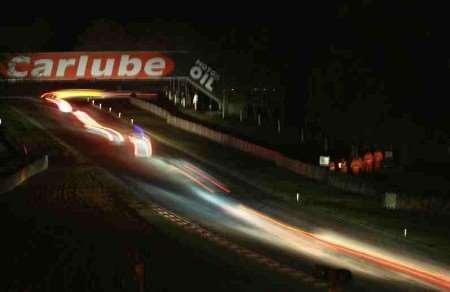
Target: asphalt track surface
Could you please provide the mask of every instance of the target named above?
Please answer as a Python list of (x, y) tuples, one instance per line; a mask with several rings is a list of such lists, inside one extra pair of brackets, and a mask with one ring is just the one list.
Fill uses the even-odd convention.
[[(421, 291), (450, 290), (450, 277), (447, 269), (432, 262), (427, 262), (426, 255), (411, 254), (400, 246), (393, 246), (389, 249), (370, 246), (374, 239), (362, 231), (344, 227), (334, 222), (329, 222), (290, 211), (290, 206), (282, 205), (271, 199), (271, 195), (252, 187), (244, 181), (226, 175), (206, 166), (187, 155), (152, 139), (153, 156), (149, 158), (134, 158), (132, 144), (126, 142), (121, 145), (114, 145), (101, 136), (87, 132), (76, 118), (69, 113), (62, 113), (55, 106), (42, 101), (34, 102), (17, 102), (15, 106), (42, 126), (92, 163), (104, 168), (124, 182), (141, 199), (155, 204), (155, 211), (168, 217), (174, 217), (174, 224), (197, 226), (205, 236), (227, 243), (248, 258), (269, 265), (275, 265), (274, 272), (298, 273), (305, 279), (313, 284), (324, 283), (321, 279), (312, 280), (304, 276), (322, 271), (324, 266), (351, 271), (352, 278), (346, 291)], [(132, 132), (131, 126), (100, 112), (85, 102), (75, 103), (74, 107), (85, 112), (102, 125), (115, 129), (126, 136)]]

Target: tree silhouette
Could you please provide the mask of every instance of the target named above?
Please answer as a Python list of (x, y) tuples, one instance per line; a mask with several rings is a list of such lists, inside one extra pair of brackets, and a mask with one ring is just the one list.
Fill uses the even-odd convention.
[(83, 33), (82, 32), (78, 39), (78, 44), (74, 49), (79, 50), (129, 50), (134, 48), (136, 42), (127, 32), (125, 27), (114, 21), (106, 19), (97, 19), (92, 21)]
[(381, 134), (377, 130), (381, 122), (385, 120), (391, 109), (388, 99), (384, 91), (384, 84), (364, 62), (362, 58), (356, 57), (352, 51), (338, 51), (332, 48), (330, 54), (330, 58), (312, 70), (310, 78), (309, 99), (308, 98), (306, 119), (308, 125), (315, 125), (319, 130), (316, 136), (323, 140), (326, 136), (332, 145), (334, 141), (348, 144), (373, 144), (383, 138), (374, 134)]
[(29, 52), (45, 50), (48, 42), (52, 38), (53, 33), (48, 22), (43, 19), (39, 18), (26, 25), (16, 26), (4, 26), (0, 27), (0, 51), (5, 52)]

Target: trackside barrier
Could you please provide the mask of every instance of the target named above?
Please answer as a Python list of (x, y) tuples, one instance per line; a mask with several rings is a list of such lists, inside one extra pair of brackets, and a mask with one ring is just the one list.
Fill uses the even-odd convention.
[(150, 112), (156, 115), (161, 118), (166, 119), (171, 116), (169, 112), (153, 104), (140, 100), (141, 99), (130, 98), (132, 104), (140, 108)]
[(27, 180), (31, 177), (43, 171), (45, 171), (48, 167), (48, 154), (29, 164), (18, 171), (4, 178), (0, 178), (0, 194), (7, 192), (13, 189), (21, 184)]
[[(130, 98), (130, 102), (137, 107), (150, 112), (166, 120), (168, 124), (175, 127), (195, 134), (216, 142), (222, 145), (228, 146), (264, 159), (273, 162), (278, 166), (289, 170), (302, 176), (324, 182), (333, 187), (343, 190), (366, 195), (384, 197), (387, 190), (383, 187), (368, 182), (361, 178), (347, 175), (336, 172), (331, 172), (324, 168), (314, 165), (309, 164), (287, 157), (276, 151), (246, 141), (221, 132), (210, 129), (204, 126), (172, 115), (167, 111), (153, 104), (134, 98)], [(450, 199), (442, 197), (405, 194), (401, 193), (396, 196), (396, 209), (423, 210), (437, 212), (450, 212)]]
[(362, 179), (338, 173), (331, 173), (325, 168), (309, 164), (296, 160), (287, 157), (277, 151), (263, 147), (215, 130), (213, 130), (204, 126), (172, 115), (167, 111), (153, 104), (134, 98), (130, 98), (131, 104), (146, 111), (148, 111), (166, 120), (168, 124), (175, 127), (195, 134), (216, 142), (220, 144), (232, 147), (239, 150), (273, 162), (278, 166), (289, 170), (297, 174), (316, 180), (325, 182), (334, 187), (348, 191), (369, 195), (376, 195), (380, 194), (375, 187), (365, 182)]

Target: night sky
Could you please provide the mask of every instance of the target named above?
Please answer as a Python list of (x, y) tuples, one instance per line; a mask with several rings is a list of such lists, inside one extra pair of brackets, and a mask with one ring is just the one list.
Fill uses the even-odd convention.
[[(307, 96), (307, 81), (312, 68), (327, 58), (330, 46), (349, 49), (365, 60), (372, 70), (384, 80), (389, 93), (389, 99), (396, 108), (412, 113), (418, 122), (433, 125), (441, 123), (447, 111), (445, 104), (448, 97), (449, 55), (447, 21), (439, 16), (439, 8), (409, 1), (395, 4), (390, 1), (383, 3), (372, 1), (341, 1), (326, 5), (304, 5), (291, 9), (275, 9), (269, 14), (269, 6), (238, 14), (233, 8), (222, 13), (185, 13), (190, 16), (176, 17), (162, 17), (162, 19), (185, 23), (213, 43), (217, 42), (219, 46), (234, 50), (251, 50), (248, 39), (260, 33), (265, 41), (262, 51), (267, 67), (280, 73), (281, 85), (286, 91), (289, 114), (291, 118), (303, 112)], [(93, 19), (98, 18), (79, 15), (54, 17), (3, 17), (0, 21), (1, 26), (30, 26), (37, 18), (44, 19), (53, 30), (50, 39), (44, 44), (43, 51), (59, 51), (72, 50), (78, 40), (78, 35), (82, 33)], [(152, 22), (155, 17), (123, 17), (107, 17), (125, 26), (131, 22)], [(220, 43), (222, 35), (232, 30), (237, 31), (237, 41), (232, 45)]]

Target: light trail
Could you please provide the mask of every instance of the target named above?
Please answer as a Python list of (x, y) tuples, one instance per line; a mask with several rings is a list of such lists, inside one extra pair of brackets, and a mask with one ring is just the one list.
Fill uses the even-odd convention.
[(59, 110), (62, 112), (69, 113), (73, 111), (71, 104), (64, 100), (62, 100), (51, 98), (46, 97), (45, 99), (48, 101), (57, 105)]
[[(358, 259), (388, 271), (393, 272), (410, 277), (414, 280), (442, 289), (446, 291), (450, 291), (450, 277), (443, 274), (430, 272), (430, 269), (421, 265), (412, 266), (410, 261), (406, 263), (395, 260), (387, 259), (385, 255), (376, 255), (343, 245), (339, 244), (332, 240), (322, 238), (318, 235), (284, 223), (260, 212), (229, 200), (225, 201), (217, 195), (213, 196), (198, 190), (197, 193), (202, 198), (214, 204), (243, 222), (250, 223), (252, 229), (246, 234), (261, 238), (265, 238), (269, 240), (273, 243), (282, 242), (280, 245), (288, 246), (293, 249), (303, 253), (307, 253), (313, 255), (314, 251), (306, 251), (305, 247), (312, 248), (314, 242), (314, 248), (321, 247), (323, 248), (314, 254), (316, 258), (334, 263), (339, 265), (343, 261), (334, 255), (327, 255), (327, 258), (319, 252), (326, 251), (332, 251), (353, 258)], [(214, 193), (214, 191), (201, 181), (194, 176), (194, 174), (206, 180), (225, 192), (229, 193), (231, 191), (213, 178), (191, 164), (185, 162), (182, 166), (185, 170), (172, 165), (173, 168), (206, 191), (210, 193)], [(124, 142), (123, 136), (118, 132), (113, 129), (102, 126), (84, 112), (79, 111), (71, 112), (82, 122), (85, 127), (102, 135), (107, 137), (109, 141), (114, 141), (114, 136)], [(70, 104), (62, 100), (58, 101), (47, 97), (43, 97), (51, 102), (57, 104), (59, 109), (64, 112), (68, 112), (72, 111)], [(369, 273), (356, 262), (346, 263), (347, 266), (360, 272)], [(75, 90), (69, 93), (64, 93), (59, 97), (64, 98), (70, 98), (72, 93), (81, 94)], [(242, 232), (239, 225), (229, 226), (229, 227)], [(82, 91), (91, 98), (93, 92)], [(131, 141), (135, 146), (135, 155), (136, 153), (136, 142)], [(311, 240), (305, 244), (305, 239)], [(190, 170), (193, 174), (188, 173), (186, 170)], [(300, 248), (299, 241), (303, 244)]]
[(145, 93), (129, 91), (108, 91), (93, 89), (64, 89), (45, 93), (41, 95), (41, 98), (54, 97), (52, 98), (59, 99), (82, 98), (98, 98), (102, 99), (104, 98), (125, 97), (129, 97), (133, 95), (140, 98), (153, 97), (158, 95), (155, 93)]
[(191, 164), (187, 163), (185, 163), (181, 166), (193, 172), (199, 176), (205, 179), (216, 186), (223, 191), (227, 193), (228, 193), (232, 192), (226, 187), (220, 183), (210, 176), (206, 174), (196, 167)]
[(179, 172), (183, 175), (185, 176), (195, 183), (199, 186), (211, 193), (214, 193), (214, 191), (199, 180), (185, 171), (181, 169), (176, 166), (172, 165), (173, 169), (177, 170)]
[(118, 143), (122, 143), (124, 142), (124, 138), (121, 133), (111, 128), (103, 126), (96, 121), (86, 113), (82, 111), (76, 111), (72, 113), (80, 122), (82, 122), (85, 128), (94, 133), (106, 137), (109, 141)]
[[(219, 193), (215, 193), (195, 177), (170, 163), (162, 161), (161, 165), (152, 163), (173, 178), (169, 169), (174, 169), (187, 177), (195, 186), (199, 185), (201, 188), (194, 187), (190, 188), (192, 196), (181, 196), (175, 192), (170, 195), (159, 193), (148, 194), (163, 201), (174, 209), (189, 213), (199, 222), (228, 234), (235, 234), (239, 237), (243, 236), (267, 243), (280, 249), (313, 258), (315, 262), (351, 270), (355, 274), (377, 278), (385, 281), (389, 280), (402, 282), (411, 285), (436, 288), (446, 291), (450, 291), (450, 283), (449, 278), (446, 274), (449, 269), (442, 269), (437, 265), (420, 260), (416, 261), (408, 257), (399, 258), (398, 255), (390, 256), (389, 251), (383, 250), (367, 252), (363, 249), (373, 248), (360, 242), (356, 248), (350, 244), (343, 244), (334, 238), (323, 238), (322, 234), (315, 231), (305, 230), (278, 220), (267, 214), (241, 204)], [(172, 163), (183, 164), (183, 160)], [(186, 180), (177, 180), (184, 184)], [(437, 272), (440, 268), (443, 272)]]
[(135, 157), (144, 157), (149, 158), (152, 154), (152, 148), (150, 140), (146, 137), (144, 136), (138, 137), (131, 135), (129, 137), (130, 142), (134, 145), (134, 153)]
[(45, 93), (40, 96), (44, 98), (48, 96), (52, 96), (57, 99), (64, 99), (78, 97), (104, 97), (106, 92), (102, 90), (86, 89), (62, 89), (64, 90), (59, 90)]
[(302, 236), (305, 236), (314, 240), (321, 245), (347, 255), (357, 257), (368, 261), (388, 269), (414, 277), (432, 285), (450, 291), (450, 278), (444, 275), (436, 275), (432, 273), (415, 268), (396, 262), (353, 249), (327, 241), (318, 237), (312, 233), (307, 232), (281, 222), (255, 210), (246, 207), (240, 204), (240, 209), (253, 214), (268, 221), (277, 226), (284, 228)]

